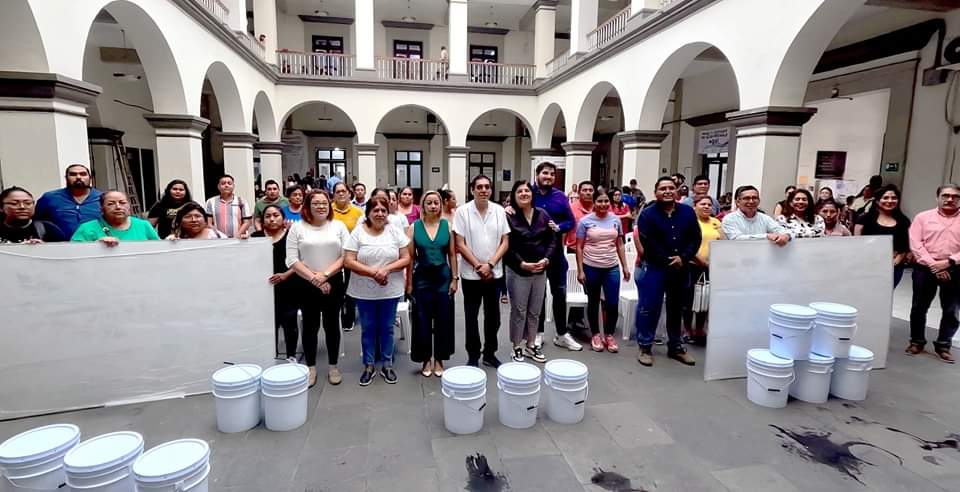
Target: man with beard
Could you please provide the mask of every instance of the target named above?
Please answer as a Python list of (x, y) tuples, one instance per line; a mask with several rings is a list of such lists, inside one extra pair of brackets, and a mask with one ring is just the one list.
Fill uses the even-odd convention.
[(159, 240), (157, 233), (149, 221), (135, 217), (130, 217), (129, 200), (123, 191), (111, 190), (100, 195), (99, 201), (103, 217), (85, 222), (79, 226), (70, 240), (74, 242), (91, 242), (98, 241), (109, 247), (116, 246), (121, 240), (128, 241)]
[(27, 190), (14, 186), (0, 192), (0, 205), (2, 205), (2, 222), (0, 222), (0, 244), (11, 243), (26, 243), (35, 244), (45, 242), (54, 242), (66, 240), (61, 231), (53, 224), (49, 222), (34, 220), (34, 198)]
[(58, 227), (65, 237), (70, 238), (81, 223), (101, 217), (101, 208), (99, 202), (101, 192), (91, 186), (91, 177), (89, 169), (85, 166), (80, 164), (74, 164), (67, 167), (65, 174), (66, 187), (49, 191), (43, 194), (36, 204), (36, 219), (51, 222)]

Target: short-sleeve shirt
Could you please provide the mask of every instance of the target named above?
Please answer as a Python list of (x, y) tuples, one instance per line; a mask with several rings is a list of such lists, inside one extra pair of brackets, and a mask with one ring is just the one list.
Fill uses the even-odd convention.
[(363, 210), (351, 204), (344, 210), (339, 210), (335, 204), (330, 204), (333, 211), (333, 218), (343, 223), (347, 227), (348, 231), (353, 231), (357, 224), (359, 219), (364, 216)]
[(301, 211), (303, 210), (297, 212), (293, 212), (290, 208), (289, 204), (281, 207), (281, 209), (284, 215), (284, 219), (289, 222), (297, 222), (301, 221)]
[(258, 200), (255, 205), (254, 210), (254, 217), (258, 219), (262, 219), (263, 213), (265, 208), (270, 205), (276, 205), (280, 207), (288, 205), (288, 198), (281, 196), (277, 200), (271, 201), (267, 200), (265, 197)]
[(100, 218), (102, 214), (99, 199), (101, 192), (94, 188), (90, 188), (87, 196), (82, 203), (77, 203), (66, 187), (45, 192), (36, 203), (35, 219), (51, 222), (61, 230), (65, 237), (71, 237), (81, 224), (90, 220)]
[(298, 260), (303, 262), (311, 271), (321, 272), (342, 256), (342, 250), (350, 234), (343, 223), (331, 219), (321, 226), (317, 226), (305, 221), (296, 222), (290, 226), (286, 238), (286, 267), (292, 267)]
[(609, 268), (617, 266), (619, 261), (616, 247), (617, 239), (623, 235), (623, 230), (621, 220), (610, 212), (602, 219), (592, 213), (579, 220), (576, 230), (576, 239), (584, 239), (583, 258), (584, 264), (596, 268)]
[(185, 203), (179, 205), (175, 207), (167, 207), (161, 202), (157, 202), (148, 212), (147, 218), (157, 220), (157, 229), (159, 237), (168, 237), (173, 231), (173, 224), (178, 213)]
[(80, 225), (70, 240), (76, 242), (93, 242), (105, 237), (114, 237), (122, 241), (160, 240), (160, 239), (152, 225), (146, 220), (135, 217), (129, 217), (130, 225), (126, 230), (117, 229), (109, 225), (105, 220), (99, 219), (88, 221)]
[[(503, 207), (493, 202), (489, 203), (485, 214), (481, 216), (474, 201), (471, 201), (456, 209), (454, 216), (454, 232), (462, 237), (475, 258), (482, 263), (487, 263), (492, 258), (499, 246), (502, 237), (510, 232), (509, 224)], [(462, 278), (469, 280), (481, 280), (480, 276), (461, 254), (459, 264), (459, 271)], [(502, 260), (493, 265), (494, 278), (499, 278), (503, 276)]]
[(247, 202), (240, 197), (236, 195), (229, 200), (224, 200), (219, 196), (215, 196), (206, 201), (205, 210), (208, 216), (213, 217), (214, 227), (231, 238), (238, 237), (243, 220), (252, 218), (252, 211)]
[[(353, 230), (344, 246), (344, 250), (356, 252), (358, 262), (369, 267), (376, 268), (384, 267), (398, 260), (400, 256), (400, 249), (408, 246), (409, 240), (405, 233), (394, 227), (384, 227), (383, 231), (377, 235), (370, 234), (365, 227), (361, 225)], [(373, 300), (397, 298), (403, 296), (405, 285), (404, 275), (402, 271), (389, 273), (387, 285), (383, 286), (376, 282), (373, 278), (356, 274), (351, 275), (346, 294), (356, 299)]]
[(721, 232), (722, 226), (720, 220), (714, 217), (709, 217), (707, 221), (703, 221), (698, 218), (698, 222), (700, 226), (701, 234), (701, 243), (697, 255), (703, 258), (709, 258), (709, 245), (710, 241), (719, 240), (721, 237)]
[(32, 240), (40, 240), (44, 242), (56, 242), (68, 240), (70, 238), (65, 237), (58, 227), (50, 222), (33, 220), (24, 227), (15, 227), (6, 225), (0, 220), (0, 244), (11, 243), (22, 243)]

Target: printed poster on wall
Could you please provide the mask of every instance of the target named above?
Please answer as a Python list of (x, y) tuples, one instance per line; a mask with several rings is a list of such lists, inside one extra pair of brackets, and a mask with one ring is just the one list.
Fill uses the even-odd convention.
[(820, 179), (842, 179), (845, 171), (846, 155), (846, 151), (818, 151), (816, 157), (815, 178)]
[(698, 154), (712, 154), (728, 152), (730, 136), (730, 127), (719, 128), (703, 130), (699, 131), (698, 148)]

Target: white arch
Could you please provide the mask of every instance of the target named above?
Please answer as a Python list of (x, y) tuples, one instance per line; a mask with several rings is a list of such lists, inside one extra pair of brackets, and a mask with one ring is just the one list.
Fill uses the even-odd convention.
[(0, 69), (14, 71), (25, 71), (48, 72), (48, 65), (46, 53), (38, 25), (32, 9), (26, 0), (5, 0), (3, 4), (3, 12), (0, 16), (0, 32), (3, 36), (3, 40), (0, 44)]
[[(448, 137), (450, 141), (450, 145), (462, 145), (462, 143), (454, 144), (454, 139), (450, 134), (450, 128), (447, 124), (442, 116), (436, 111), (428, 107), (418, 104), (410, 103), (396, 106), (381, 114), (377, 120), (376, 132), (379, 132), (381, 126), (386, 118), (396, 111), (411, 108), (422, 110), (434, 115), (437, 119), (439, 124), (448, 132)], [(460, 141), (465, 143), (466, 131), (463, 132), (463, 137)]]
[(244, 115), (243, 102), (240, 96), (236, 81), (229, 69), (223, 62), (216, 61), (209, 66), (204, 76), (204, 80), (209, 80), (217, 100), (224, 132), (244, 132), (247, 127), (247, 119)]
[(538, 125), (534, 147), (539, 148), (549, 148), (552, 142), (553, 132), (557, 122), (558, 117), (564, 118), (566, 124), (566, 118), (561, 107), (558, 103), (550, 103), (542, 114)]
[(521, 121), (529, 134), (532, 142), (536, 141), (536, 135), (533, 127), (525, 116), (515, 110), (504, 107), (495, 107), (497, 108), (488, 109), (479, 114), (471, 120), (468, 126), (468, 136), (469, 134), (469, 129), (473, 127), (473, 125), (483, 117), (492, 112), (501, 111), (508, 113)]
[(274, 142), (279, 141), (279, 129), (273, 107), (267, 94), (263, 91), (260, 91), (256, 94), (253, 106), (253, 117), (256, 122), (260, 141), (263, 142)]
[[(584, 98), (578, 114), (576, 116), (576, 120), (572, 141), (592, 141), (594, 132), (596, 119), (603, 101), (611, 91), (617, 92), (618, 97), (620, 93), (612, 83), (606, 81), (602, 81), (595, 84), (588, 92)], [(568, 133), (568, 141), (571, 141), (570, 135)]]
[(284, 126), (288, 118), (291, 118), (297, 110), (306, 106), (316, 104), (325, 104), (334, 109), (344, 114), (356, 132), (357, 129), (356, 120), (345, 110), (340, 106), (325, 100), (308, 100), (295, 105), (288, 110), (279, 121), (280, 125), (277, 127), (278, 129)]

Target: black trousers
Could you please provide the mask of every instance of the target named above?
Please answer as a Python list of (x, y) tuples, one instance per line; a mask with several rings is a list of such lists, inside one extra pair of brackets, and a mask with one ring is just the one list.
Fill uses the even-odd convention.
[(305, 281), (299, 283), (300, 297), (300, 308), (302, 315), (302, 340), (305, 362), (307, 366), (312, 367), (316, 365), (318, 342), (318, 335), (321, 323), (323, 327), (328, 354), (328, 364), (333, 365), (337, 364), (340, 351), (340, 332), (339, 317), (344, 301), (344, 284), (342, 276), (338, 274), (330, 278), (331, 290), (329, 294), (324, 294), (317, 288)]
[[(566, 277), (567, 276), (568, 264), (565, 255), (561, 254), (555, 254), (551, 260), (547, 268), (547, 275), (548, 285), (552, 299), (552, 306), (553, 319), (555, 323), (557, 336), (561, 336), (567, 333)], [(538, 333), (543, 333), (546, 316), (546, 296), (545, 296), (538, 327)]]
[[(343, 295), (342, 307), (340, 317), (341, 326), (346, 330), (350, 329), (355, 324), (356, 316), (356, 307), (355, 300), (349, 296)], [(344, 270), (343, 275), (343, 279), (344, 285), (349, 284), (351, 273), (349, 270)]]
[(420, 363), (428, 361), (432, 358), (441, 361), (448, 360), (454, 351), (455, 341), (455, 326), (453, 314), (453, 297), (447, 292), (440, 292), (433, 286), (426, 288), (414, 289), (413, 295), (414, 301), (415, 321), (411, 336), (411, 360)]
[(937, 349), (951, 349), (952, 340), (960, 324), (957, 315), (957, 311), (960, 306), (960, 268), (950, 268), (951, 280), (942, 283), (927, 267), (918, 264), (914, 266), (912, 275), (913, 287), (912, 305), (910, 315), (911, 343), (926, 345), (926, 335), (925, 337), (927, 313), (931, 304), (938, 291), (942, 313), (938, 337), (934, 344)]
[(298, 338), (297, 316), (298, 304), (291, 299), (280, 299), (275, 297), (275, 330), (283, 329), (285, 346), (286, 357), (295, 357), (297, 348)]
[(465, 279), (461, 281), (464, 299), (466, 349), (469, 360), (476, 360), (480, 358), (481, 352), (481, 342), (479, 330), (479, 312), (482, 303), (484, 315), (484, 335), (482, 353), (485, 357), (494, 355), (499, 347), (497, 337), (500, 325), (500, 302), (497, 281), (467, 280)]

